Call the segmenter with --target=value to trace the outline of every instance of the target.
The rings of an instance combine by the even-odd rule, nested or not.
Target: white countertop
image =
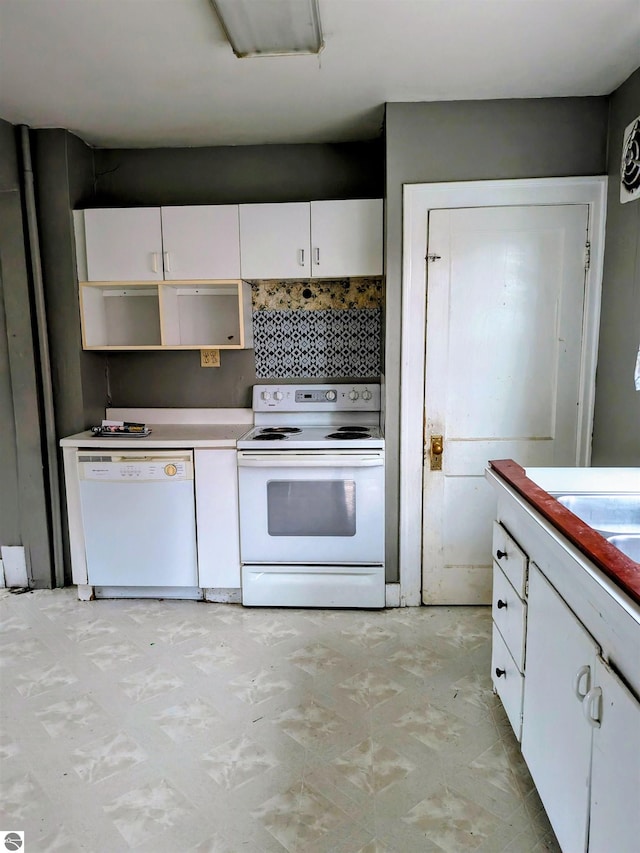
[[[237,439],[249,430],[253,423],[252,409],[224,409],[220,408],[202,409],[152,409],[112,408],[106,410],[105,416],[110,419],[144,423],[151,431],[151,435],[142,437],[133,435],[111,437],[97,436],[88,430],[63,438],[60,442],[60,447],[143,448],[235,448]]]
[[[142,437],[126,436],[107,437],[94,435],[90,430],[66,437],[60,441],[60,446],[84,448],[96,447],[105,448],[195,448],[218,447],[235,448],[237,439],[250,429],[247,424],[158,424],[148,423],[147,426],[152,430],[151,435]]]

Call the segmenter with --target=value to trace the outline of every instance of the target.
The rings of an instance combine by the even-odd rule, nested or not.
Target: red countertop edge
[[[552,496],[527,477],[525,469],[511,459],[489,461],[489,467],[506,482],[606,575],[610,578],[636,603],[640,603],[640,564],[628,557],[560,503]]]

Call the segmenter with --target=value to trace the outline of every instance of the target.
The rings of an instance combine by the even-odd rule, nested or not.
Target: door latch
[[[443,439],[443,435],[432,435],[430,439],[430,470],[435,471],[441,471],[442,469]]]

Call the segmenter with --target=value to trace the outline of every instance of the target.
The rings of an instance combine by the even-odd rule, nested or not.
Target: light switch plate
[[[220,367],[220,349],[200,349],[201,367]]]

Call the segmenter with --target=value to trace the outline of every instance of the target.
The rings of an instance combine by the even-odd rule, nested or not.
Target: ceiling
[[[98,147],[148,147],[323,142],[373,139],[380,134],[385,102],[606,95],[619,86],[640,64],[640,0],[319,0],[326,47],[319,56],[237,59],[232,52],[208,0],[0,0],[0,119],[37,128],[64,127]]]

